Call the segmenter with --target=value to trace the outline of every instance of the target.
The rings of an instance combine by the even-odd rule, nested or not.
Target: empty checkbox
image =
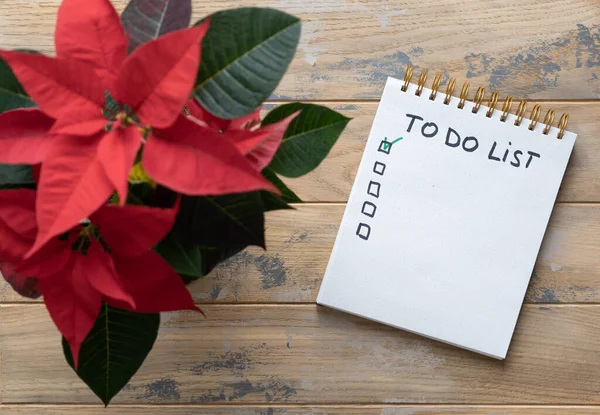
[[[392,146],[392,143],[389,142],[384,140],[385,141],[381,141],[379,146],[378,151],[387,154],[389,154]]]
[[[368,194],[377,198],[379,197],[380,185],[381,187],[380,183],[374,181],[370,181],[367,192]]]
[[[385,171],[386,166],[385,164],[378,161],[376,161],[373,168],[373,172],[379,175],[383,175]]]
[[[364,223],[360,223],[357,229],[356,233],[360,238],[364,240],[368,240],[369,238],[371,229],[370,226]]]
[[[366,200],[363,204],[362,211],[363,214],[372,218],[375,216],[376,209],[377,209],[376,205],[371,202],[367,201]]]

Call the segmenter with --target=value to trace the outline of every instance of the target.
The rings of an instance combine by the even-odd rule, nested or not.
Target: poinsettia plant
[[[109,0],[64,0],[58,9],[54,58],[32,51],[0,51],[0,268],[5,279],[22,295],[43,300],[62,337],[66,361],[106,405],[123,388],[140,367],[156,340],[162,311],[199,310],[185,285],[208,274],[215,265],[252,244],[265,248],[264,213],[302,201],[279,177],[302,177],[321,163],[350,119],[323,106],[297,103],[279,105],[261,119],[261,104],[272,95],[294,55],[300,34],[300,21],[294,16],[269,8],[241,8],[217,12],[191,26],[191,0],[132,0],[120,17]]]

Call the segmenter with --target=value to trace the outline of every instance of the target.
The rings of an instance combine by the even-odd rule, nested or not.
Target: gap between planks
[[[277,105],[299,102],[306,103],[325,104],[356,103],[379,103],[380,99],[318,99],[303,100],[303,99],[294,100],[284,99],[280,100],[276,99],[269,99],[264,103],[271,104],[279,104]],[[571,103],[578,104],[586,104],[584,103],[595,104],[600,103],[600,98],[589,98],[587,99],[531,99],[526,101],[529,103],[556,103],[567,104]],[[504,99],[499,99],[498,102],[497,107],[505,101]],[[487,99],[483,99],[483,104],[487,103]],[[441,86],[439,93],[444,92]],[[513,97],[517,102],[520,98]],[[467,98],[467,102],[474,102],[472,101]]]
[[[321,201],[317,202],[311,201],[313,202],[293,203],[289,204],[293,207],[300,206],[343,206],[347,204],[347,202],[333,201]],[[600,201],[560,201],[555,203],[555,205],[565,205],[586,206],[595,206],[600,205]]]
[[[448,410],[467,409],[515,410],[520,409],[591,409],[600,410],[600,405],[546,404],[474,404],[470,403],[452,404],[405,403],[399,404],[374,403],[356,404],[332,403],[285,403],[263,404],[233,403],[209,403],[205,404],[189,403],[168,403],[154,402],[150,404],[130,403],[112,404],[106,409],[151,408],[161,407],[168,408],[182,408],[205,409],[228,408],[267,409],[300,409],[304,408],[335,409],[348,409],[417,408],[446,409]],[[27,408],[36,409],[63,407],[92,409],[101,408],[100,404],[87,404],[64,402],[62,403],[43,404],[29,403],[20,403],[0,404],[0,409],[18,408],[23,409]]]
[[[249,308],[253,307],[260,308],[287,308],[312,307],[316,306],[323,307],[314,302],[300,302],[286,303],[270,302],[266,303],[254,302],[225,302],[213,303],[195,302],[195,305],[200,305],[206,308]],[[600,306],[600,302],[572,302],[568,303],[523,303],[521,306],[531,308],[538,308],[542,307],[547,308],[592,308]],[[44,303],[39,301],[38,302],[30,301],[25,302],[13,301],[7,302],[0,302],[0,308],[34,306],[44,306]]]

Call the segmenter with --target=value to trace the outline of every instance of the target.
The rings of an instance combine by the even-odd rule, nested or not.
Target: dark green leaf
[[[243,250],[247,246],[231,246],[233,247],[221,248],[201,248],[203,274],[199,277],[191,275],[180,274],[182,279],[186,285],[191,283],[204,276],[209,274],[214,268],[218,264]]]
[[[173,229],[186,243],[197,244],[204,247],[223,248],[234,246],[256,245],[265,247],[264,232],[264,209],[259,191],[246,193],[217,196],[183,196],[180,209]]]
[[[285,202],[292,203],[302,203],[302,200],[290,189],[287,186],[268,166],[262,172],[263,176],[276,186],[282,193],[281,197]]]
[[[203,269],[202,251],[200,246],[181,241],[177,233],[171,232],[157,245],[156,250],[171,266],[175,271],[181,275],[187,275],[195,278],[199,278],[205,275]]]
[[[0,189],[18,188],[25,187],[34,187],[35,183],[32,172],[32,167],[29,165],[14,165],[0,164]]]
[[[15,76],[12,70],[4,60],[0,59],[0,113],[14,109],[34,107],[35,103],[29,97]]]
[[[103,304],[98,319],[82,345],[79,357],[79,365],[76,373],[106,405],[124,387],[139,368],[152,348],[157,336],[160,322],[160,315],[136,313],[116,308]],[[68,363],[73,369],[73,358],[68,344],[63,337],[63,352]]]
[[[284,200],[279,196],[273,193],[266,191],[261,191],[260,194],[263,206],[264,213],[266,212],[285,209],[289,209],[293,210],[294,208],[292,207]]]
[[[191,0],[131,0],[122,14],[121,19],[124,27],[130,38],[129,49],[130,53],[139,46],[164,34],[176,30],[189,27],[191,16]]]
[[[316,168],[326,157],[350,119],[328,108],[312,104],[293,103],[279,106],[269,112],[263,121],[263,126],[279,121],[299,110],[303,111],[291,122],[287,129],[282,142],[269,167],[275,172],[287,177],[298,177],[306,174]]]
[[[272,94],[288,67],[295,53],[300,34],[301,26],[300,20],[294,16],[274,9],[264,8],[237,8],[218,12],[210,16],[211,20],[210,27],[203,41],[202,58],[194,92],[197,99],[208,111],[221,118],[230,119],[246,115],[254,110]]]

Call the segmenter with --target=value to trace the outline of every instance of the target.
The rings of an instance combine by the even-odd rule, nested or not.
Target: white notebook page
[[[406,92],[401,91],[402,81],[389,77],[380,103],[318,297],[318,303],[501,359],[505,358],[525,293],[563,175],[576,139],[576,134],[566,132],[561,140],[557,139],[558,129],[552,128],[548,135],[541,133],[545,125],[540,121],[533,132],[528,130],[529,120],[525,119],[519,127],[515,126],[516,115],[509,115],[505,122],[500,121],[502,111],[497,108],[491,118],[486,117],[487,108],[482,105],[477,114],[472,113],[473,103],[467,102],[462,110],[458,108],[458,98],[453,97],[448,105],[443,104],[444,94],[439,92],[434,102],[429,99],[430,91],[426,87],[420,96],[415,95],[416,85],[411,84]]]

